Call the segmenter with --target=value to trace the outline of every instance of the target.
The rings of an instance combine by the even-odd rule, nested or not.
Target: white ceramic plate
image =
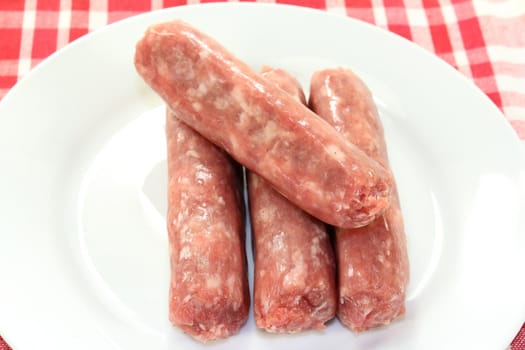
[[[397,178],[406,222],[411,269],[406,317],[389,326],[356,336],[333,320],[325,331],[291,336],[270,336],[255,328],[252,316],[238,336],[208,346],[212,348],[291,349],[502,349],[507,346],[525,318],[524,160],[520,143],[497,109],[482,93],[450,67],[409,42],[365,23],[312,10],[286,6],[224,4],[170,9],[139,16],[111,25],[78,41],[48,59],[24,79],[0,103],[0,332],[15,349],[196,349],[204,347],[170,325],[167,319],[167,296],[169,276],[166,231],[164,221],[166,182],[162,103],[139,78],[133,67],[134,45],[149,24],[180,17],[213,36],[257,69],[264,63],[289,69],[307,88],[310,75],[317,68],[340,65],[351,67],[361,74],[373,91],[385,126],[392,166]]]

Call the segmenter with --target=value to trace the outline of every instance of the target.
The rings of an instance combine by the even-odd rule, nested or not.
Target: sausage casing
[[[151,26],[136,46],[135,65],[138,72],[149,85],[161,96],[181,120],[213,143],[224,149],[240,163],[264,178],[289,200],[314,216],[333,225],[344,227],[358,227],[367,224],[384,211],[389,202],[392,178],[387,171],[355,146],[345,141],[330,125],[319,118],[301,103],[269,82],[211,38],[179,20]]]
[[[246,267],[244,227],[244,204],[242,198],[242,182],[238,165],[222,150],[212,144],[180,121],[168,109],[166,123],[166,132],[168,148],[168,213],[167,218],[171,265],[171,278],[169,298],[169,316],[172,323],[198,340],[204,342],[227,337],[237,332],[247,319],[250,302]]]
[[[336,315],[335,260],[326,225],[294,205],[281,195],[265,180],[253,172],[248,172],[248,185],[255,261],[254,272],[254,313],[257,326],[273,333],[294,333],[312,329],[323,329],[325,323]],[[296,80],[283,70],[266,68],[262,71],[263,76],[305,104],[304,93]]]
[[[405,296],[409,275],[409,268],[406,241],[401,210],[395,185],[391,195],[391,204],[382,215],[366,226],[354,229],[335,228],[336,237],[335,248],[337,258],[339,293],[338,318],[348,327],[357,332],[389,323],[405,313]],[[309,104],[316,113],[333,125],[338,132],[386,168],[388,168],[387,150],[380,119],[370,92],[361,79],[348,69],[326,69],[315,73],[312,77]]]

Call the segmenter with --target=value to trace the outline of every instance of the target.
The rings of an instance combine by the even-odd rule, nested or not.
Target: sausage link
[[[135,65],[138,72],[149,85],[161,96],[181,120],[212,142],[224,149],[240,163],[264,178],[289,200],[306,211],[324,221],[342,227],[358,227],[367,224],[385,210],[389,202],[392,179],[386,170],[353,145],[345,141],[330,125],[319,118],[301,103],[263,78],[214,40],[179,20],[151,26],[136,46]]]
[[[251,170],[248,174],[248,188],[255,258],[254,279],[254,313],[257,326],[273,333],[295,333],[312,329],[323,329],[326,322],[336,315],[335,260],[326,225],[295,206],[273,189],[271,185]],[[305,96],[298,82],[286,72],[280,69],[263,68],[262,76],[266,78],[305,104]]]
[[[244,228],[244,208],[242,198],[242,184],[239,168],[226,153],[212,144],[176,118],[168,109],[166,121],[166,132],[168,148],[168,214],[167,219],[169,238],[171,269],[171,278],[169,298],[169,316],[172,323],[198,340],[204,342],[227,337],[238,332],[240,328],[247,318],[250,302],[246,266]]]
[[[389,323],[405,313],[405,294],[409,276],[409,268],[405,236],[399,199],[394,185],[391,202],[385,213],[367,226],[355,229],[336,228],[336,238],[335,247],[338,270],[339,295],[338,318],[348,327],[357,332]],[[349,69],[327,69],[315,73],[312,77],[309,104],[316,113],[333,125],[335,129],[351,142],[388,169],[387,149],[379,116],[370,92],[364,83]]]

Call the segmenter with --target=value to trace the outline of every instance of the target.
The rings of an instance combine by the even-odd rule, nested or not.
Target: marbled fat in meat
[[[212,144],[179,120],[168,109],[166,121],[166,132],[168,148],[168,212],[167,219],[171,265],[171,277],[169,299],[169,317],[172,323],[196,339],[203,342],[224,338],[236,333],[246,321],[250,304],[245,253],[244,210],[242,196],[242,182],[238,165],[223,151]]]
[[[291,203],[281,195],[264,179],[250,171],[248,175],[248,185],[254,253],[254,314],[257,327],[273,333],[295,333],[307,330],[324,328],[324,324],[335,316],[336,308],[335,260],[326,225]],[[280,69],[265,68],[262,73],[264,77],[281,88],[299,101],[305,103],[304,93],[298,82],[285,71]]]
[[[319,118],[301,103],[269,82],[211,38],[182,21],[177,20],[151,26],[136,46],[135,65],[138,72],[149,85],[162,97],[179,118],[206,138],[226,151],[240,163],[264,178],[289,200],[314,216],[326,222],[343,227],[359,227],[367,224],[383,212],[389,203],[392,179],[388,172],[356,147],[343,139],[330,125]]]
[[[391,195],[391,204],[383,214],[366,226],[354,229],[335,228],[336,237],[335,248],[337,258],[339,295],[338,318],[348,327],[357,332],[387,324],[405,313],[405,297],[409,276],[409,267],[402,213],[395,185]],[[370,92],[362,80],[349,69],[325,69],[314,73],[311,82],[309,105],[318,115],[326,120],[343,136],[388,169],[388,156],[381,122]]]

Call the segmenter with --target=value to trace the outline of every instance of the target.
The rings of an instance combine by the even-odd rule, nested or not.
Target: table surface
[[[437,55],[475,83],[500,109],[521,140],[525,141],[525,34],[525,0],[496,1],[492,0],[312,0],[258,0],[258,2],[283,3],[311,7],[362,20],[371,23],[409,39],[429,51]],[[87,33],[108,24],[139,13],[168,7],[212,1],[179,0],[0,0],[0,100],[14,84],[49,55]],[[513,350],[525,350],[525,324],[509,346]],[[0,350],[10,349],[0,335]]]

